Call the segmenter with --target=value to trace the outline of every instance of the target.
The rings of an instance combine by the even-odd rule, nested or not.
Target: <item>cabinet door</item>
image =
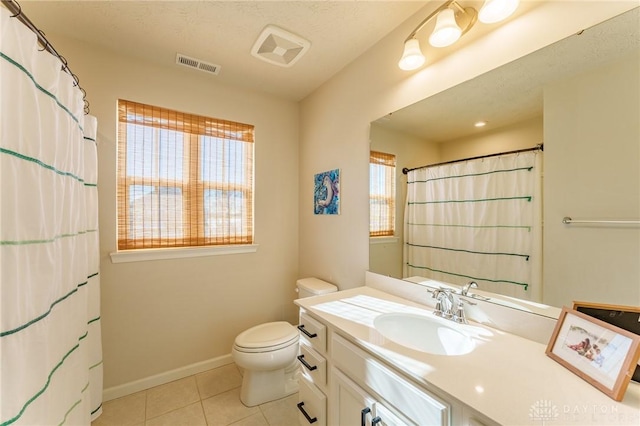
[[[414,423],[400,417],[386,407],[386,405],[380,402],[375,402],[375,417],[378,421],[371,426],[405,426],[414,425]]]
[[[338,426],[354,426],[358,425],[363,426],[410,426],[410,423],[406,422],[396,415],[364,390],[354,382],[337,369],[332,369],[332,390],[331,394],[333,399],[333,411],[330,424]]]
[[[447,426],[451,424],[452,404],[431,392],[417,387],[394,372],[367,353],[339,335],[332,335],[332,355],[335,368],[342,370],[361,387],[373,395],[378,395],[387,407],[393,407],[395,412],[400,414],[402,418],[409,419],[409,424],[414,424],[436,426]]]
[[[332,368],[332,389],[331,396],[333,400],[330,424],[335,426],[352,425],[370,425],[371,423],[374,400],[362,389],[340,372]]]

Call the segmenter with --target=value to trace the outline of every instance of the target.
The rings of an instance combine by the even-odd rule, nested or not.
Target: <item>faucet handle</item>
[[[459,300],[457,309],[453,317],[453,320],[458,323],[466,324],[468,323],[465,314],[462,300]]]
[[[433,292],[432,297],[436,299],[436,303],[434,311],[434,315],[442,317],[444,312],[442,307],[442,303],[441,294],[443,293],[442,289],[435,289]]]

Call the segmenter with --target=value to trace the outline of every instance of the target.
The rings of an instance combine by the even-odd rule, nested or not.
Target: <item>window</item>
[[[248,244],[253,243],[253,178],[254,128],[250,125],[204,117],[123,100],[118,100],[118,165],[117,170],[118,250]]]
[[[395,188],[396,160],[395,155],[372,151],[370,153],[370,237],[394,236],[395,231]]]

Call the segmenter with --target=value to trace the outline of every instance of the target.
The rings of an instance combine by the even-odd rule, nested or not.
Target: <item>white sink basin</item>
[[[374,319],[374,327],[386,338],[400,345],[420,351],[438,355],[462,355],[471,352],[475,347],[475,342],[468,334],[460,330],[461,326],[455,323],[447,324],[448,320],[438,318],[406,313],[388,313],[380,315]]]

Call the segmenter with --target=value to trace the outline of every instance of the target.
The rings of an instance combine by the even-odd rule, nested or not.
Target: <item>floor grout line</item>
[[[137,426],[146,426],[147,423],[197,404],[201,411],[197,414],[199,419],[203,419],[206,426],[218,424],[218,417],[208,419],[204,401],[213,398],[217,397],[229,392],[234,392],[238,398],[237,402],[248,409],[253,408],[244,406],[239,399],[241,388],[241,383],[234,387],[239,371],[236,365],[236,369],[227,376],[225,371],[221,371],[209,379],[203,378],[201,382],[203,389],[199,386],[197,374],[192,375],[179,380],[189,379],[196,387],[196,394],[191,394],[198,399],[184,405],[183,401],[173,406],[173,401],[166,404],[174,407],[169,411],[149,418],[149,403],[150,391],[169,384],[160,385],[141,391],[140,397],[143,401],[143,405],[139,401],[137,406],[131,406],[131,400],[124,400],[128,395],[123,396],[122,404],[109,404],[104,407],[103,415],[93,422],[93,426],[119,426],[125,423]],[[240,410],[241,418],[231,421],[230,418],[224,420],[226,426],[236,425],[259,413],[261,418],[260,422],[268,426],[283,426],[270,423],[265,408],[271,402],[257,405],[258,410],[252,410],[251,414]],[[281,407],[282,413],[273,413],[271,407],[269,410],[274,421],[281,415],[290,416],[294,413],[288,411],[288,404]],[[192,392],[190,385],[188,388],[178,388],[179,395],[185,396],[181,392]],[[232,385],[231,389],[226,389],[222,386],[217,386],[220,381]],[[216,393],[203,398],[203,391],[207,389]],[[131,423],[133,419],[142,417],[142,423]],[[174,395],[169,392],[167,401]],[[181,401],[187,400],[179,397]],[[153,393],[157,397],[159,393]],[[167,420],[159,420],[162,422]]]

